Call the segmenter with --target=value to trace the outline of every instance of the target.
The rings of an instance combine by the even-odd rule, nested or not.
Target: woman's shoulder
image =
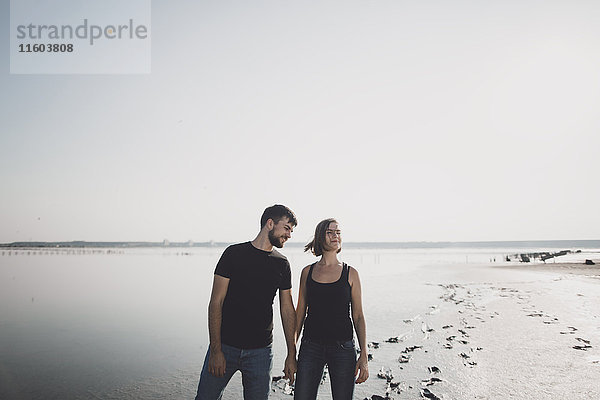
[[[312,267],[317,263],[315,262],[316,263],[312,263],[308,265],[303,268],[302,272],[307,271],[309,271],[311,268]]]
[[[349,273],[354,274],[358,274],[358,272],[355,268],[350,265],[346,263],[344,263],[345,265],[348,269]]]
[[[359,274],[357,270],[353,267],[349,265],[347,265],[348,269],[348,279],[351,284],[355,281],[359,279]]]
[[[310,270],[311,268],[314,264],[315,263],[311,264],[310,264],[306,266],[302,269],[301,276],[306,276]]]

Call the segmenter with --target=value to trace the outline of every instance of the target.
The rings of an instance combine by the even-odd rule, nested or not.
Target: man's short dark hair
[[[260,221],[261,229],[266,225],[268,219],[272,219],[276,225],[283,217],[287,217],[289,221],[293,226],[297,226],[297,220],[295,215],[292,210],[283,205],[277,204],[272,206],[265,209],[263,213]]]

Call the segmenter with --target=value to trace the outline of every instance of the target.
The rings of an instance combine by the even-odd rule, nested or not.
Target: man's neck
[[[265,251],[270,252],[273,250],[273,246],[270,242],[267,235],[266,235],[261,232],[257,236],[251,243],[255,248]]]

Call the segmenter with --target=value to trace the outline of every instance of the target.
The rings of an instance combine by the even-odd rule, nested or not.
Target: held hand
[[[356,382],[358,384],[365,382],[368,378],[369,377],[368,364],[367,357],[362,355],[364,353],[361,353],[361,355],[357,361],[355,371],[355,377],[357,377]]]
[[[284,366],[284,371],[283,369],[285,379],[289,379],[291,386],[294,382],[294,376],[297,370],[297,365],[296,361],[295,356],[289,354],[286,358]]]
[[[223,377],[225,374],[226,366],[226,362],[224,354],[221,350],[215,351],[210,350],[208,369],[210,373],[217,377]]]

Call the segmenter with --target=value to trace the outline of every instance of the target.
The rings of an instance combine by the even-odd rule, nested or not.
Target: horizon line
[[[486,246],[492,245],[496,247],[499,245],[505,245],[509,247],[515,246],[528,246],[548,244],[561,245],[566,245],[570,244],[576,247],[585,244],[600,248],[600,239],[536,239],[534,240],[494,240],[472,241],[364,241],[343,242],[346,246],[351,247],[365,245],[387,247],[430,247],[441,246],[445,247],[471,245]],[[210,241],[206,241],[198,242],[190,240],[182,242],[170,241],[166,239],[162,241],[85,241],[81,240],[63,241],[19,241],[7,243],[0,243],[0,248],[29,247],[123,247],[129,248],[140,247],[160,247],[164,248],[187,247],[222,247],[240,242]],[[303,242],[290,242],[286,244],[291,247],[301,247],[306,244]]]

